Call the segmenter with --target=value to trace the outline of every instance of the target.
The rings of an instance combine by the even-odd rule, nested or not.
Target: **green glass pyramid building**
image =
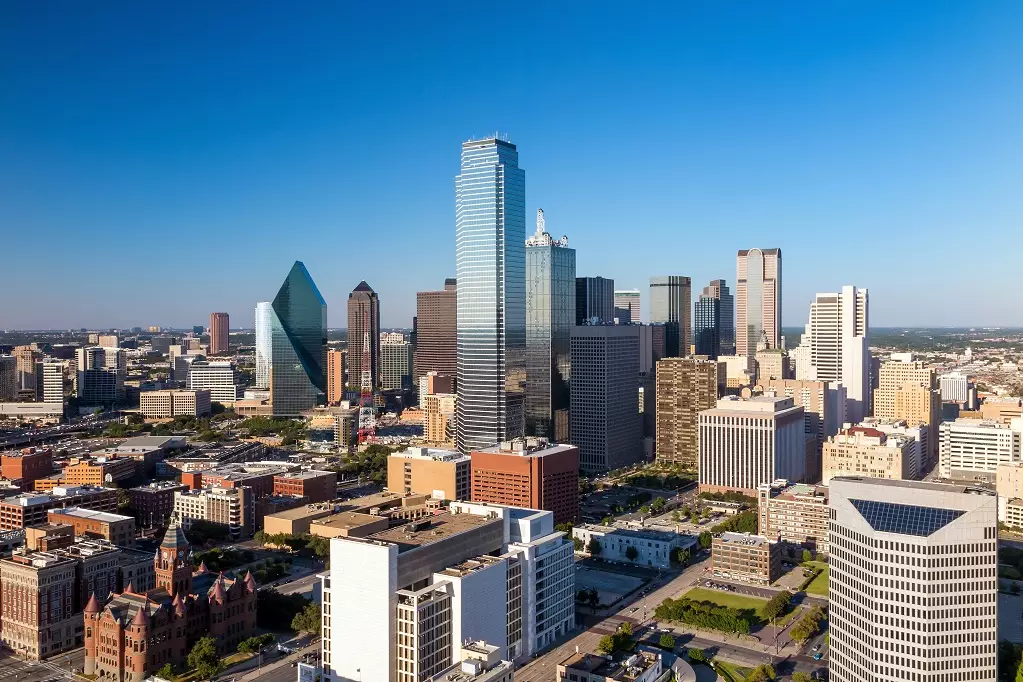
[[[274,416],[300,416],[303,411],[325,403],[326,389],[327,305],[303,263],[296,260],[271,305],[271,333],[272,337],[270,391]]]

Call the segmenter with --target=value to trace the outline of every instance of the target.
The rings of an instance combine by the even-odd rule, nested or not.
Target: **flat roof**
[[[116,514],[75,507],[66,507],[61,509],[55,509],[49,510],[49,515],[60,514],[80,518],[94,520],[107,523],[122,521],[131,519],[133,517]]]
[[[669,531],[664,531],[652,529],[636,529],[624,527],[608,526],[604,526],[597,524],[583,524],[578,527],[591,531],[602,532],[607,534],[618,533],[641,539],[663,542],[669,542],[686,535]]]
[[[525,457],[541,457],[577,449],[575,445],[563,444],[553,444],[544,440],[530,439],[518,439],[511,441],[506,441],[494,446],[472,451],[487,454],[515,455]]]
[[[333,472],[317,470],[304,470],[306,471],[288,472],[275,475],[282,478],[305,480],[326,476],[333,474],[337,475]]]
[[[746,546],[760,546],[767,545],[771,543],[769,539],[763,536],[742,533],[724,532],[717,539],[723,542]]]
[[[496,523],[502,523],[500,519],[493,519],[473,514],[460,513],[460,514],[443,513],[427,517],[369,535],[366,539],[381,541],[397,545],[400,553],[406,551],[431,544],[473,529]]]
[[[602,655],[595,653],[575,652],[558,665],[568,668],[583,671],[589,674],[613,680],[634,680],[657,662],[653,654],[645,652],[635,653],[621,660],[609,659]]]
[[[349,512],[342,512],[318,519],[311,525],[324,526],[341,529],[348,529],[355,528],[388,519],[383,516],[347,511]]]
[[[468,455],[463,455],[458,451],[450,449],[415,446],[407,449],[401,452],[392,453],[389,457],[395,459],[409,459],[428,460],[444,462],[453,462],[472,461]]]
[[[317,503],[319,504],[305,505],[271,514],[267,514],[265,518],[288,520],[292,521],[310,518],[320,518],[335,513],[335,509],[336,505],[325,503]]]
[[[963,493],[994,496],[995,492],[977,485],[969,484],[945,483],[938,483],[919,481],[884,479],[852,476],[839,476],[831,479],[832,482],[850,482],[896,488],[906,488],[944,493]]]
[[[823,498],[826,503],[828,496],[828,486],[810,484],[796,483],[780,489],[774,499],[796,500],[797,497],[812,497]]]

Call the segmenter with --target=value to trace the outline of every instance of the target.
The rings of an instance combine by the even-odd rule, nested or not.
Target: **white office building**
[[[54,404],[64,404],[64,370],[63,363],[59,361],[47,361],[42,363],[41,362],[42,390],[41,396],[42,402]]]
[[[804,407],[795,405],[793,398],[762,396],[745,399],[729,396],[717,401],[717,407],[699,412],[699,482],[701,491],[715,492],[736,491],[755,497],[760,485],[782,479],[805,483],[808,459],[816,456],[816,441],[804,433]]]
[[[993,483],[996,479],[997,467],[1004,464],[1017,464],[1023,459],[1023,418],[1013,418],[1009,425],[998,421],[970,418],[961,418],[951,422],[943,422],[939,428],[939,465],[942,478],[961,480],[980,480]]]
[[[551,512],[456,501],[447,511],[362,537],[343,537],[331,539],[330,572],[321,575],[323,601],[322,650],[324,682],[424,682],[462,659],[464,643],[483,640],[496,649],[498,659],[523,661],[574,627],[575,591],[572,543],[555,530]]]
[[[687,534],[647,528],[633,528],[587,524],[574,526],[571,534],[582,542],[584,551],[588,551],[591,540],[596,540],[601,547],[599,556],[603,560],[664,569],[671,568],[671,554],[676,549],[694,549],[697,543],[697,538]],[[634,558],[629,558],[630,547],[634,550]]]
[[[412,344],[405,340],[402,334],[398,333],[396,340],[393,333],[389,334],[381,334],[380,355],[380,380],[382,389],[411,389],[413,384],[413,351]],[[385,340],[383,336],[390,336]]]
[[[834,682],[896,681],[941,682],[956,680],[995,681],[997,665],[997,497],[991,491],[959,485],[857,478],[834,478],[829,489],[830,595],[829,599],[830,679]]]
[[[953,371],[939,376],[939,382],[941,393],[941,400],[944,402],[966,403],[969,398],[969,391],[971,384],[967,375],[961,372]]]
[[[193,361],[188,373],[188,390],[210,390],[211,401],[231,406],[241,395],[241,388],[238,381],[234,364],[229,361]]]
[[[857,423],[870,413],[869,299],[867,290],[845,285],[839,293],[818,293],[811,305],[809,317],[798,353],[795,353],[796,379],[841,382],[846,392],[846,419]]]

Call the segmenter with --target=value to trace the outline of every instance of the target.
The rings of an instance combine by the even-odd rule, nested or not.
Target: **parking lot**
[[[576,565],[576,591],[594,589],[598,592],[600,604],[606,607],[615,604],[627,595],[638,589],[647,581],[642,578],[592,567],[580,563]]]

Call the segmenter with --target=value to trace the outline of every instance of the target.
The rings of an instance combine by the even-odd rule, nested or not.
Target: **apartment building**
[[[392,454],[388,457],[387,468],[387,487],[389,491],[407,495],[412,494],[429,495],[437,499],[458,500],[469,500],[471,492],[471,458],[453,450],[423,447],[411,447],[402,452]]]
[[[791,484],[787,481],[777,481],[772,483],[759,485],[757,493],[758,505],[758,527],[761,535],[791,545],[802,547],[815,552],[828,553],[827,527],[828,521],[828,487],[820,485]]]
[[[717,578],[766,586],[773,584],[781,574],[781,546],[775,541],[763,536],[744,533],[725,532],[715,536],[712,541],[712,574]]]
[[[428,443],[447,444],[453,445],[456,409],[457,405],[457,393],[436,393],[425,395],[422,399],[424,410],[424,435]]]
[[[134,477],[139,469],[138,464],[135,459],[128,457],[100,456],[92,458],[71,458],[63,470],[61,477],[63,484],[67,486],[102,486],[110,481],[114,483]]]
[[[188,490],[188,486],[174,481],[157,481],[142,486],[129,489],[128,493],[134,513],[137,527],[142,528],[162,527],[168,522],[173,512],[175,492]]]
[[[243,486],[232,488],[214,487],[175,492],[173,516],[185,530],[190,529],[193,521],[200,520],[227,527],[232,539],[236,540],[245,537],[251,537],[255,531],[255,498],[251,488]]]
[[[199,417],[211,415],[212,393],[208,390],[157,390],[140,392],[140,414],[147,419],[168,419],[179,416],[188,416]]]
[[[961,418],[954,421],[942,423],[940,428],[939,469],[942,478],[957,480],[972,480],[995,483],[999,465],[1014,465],[1023,461],[1023,418],[1015,418],[1007,425],[998,421],[968,418]]]
[[[484,502],[549,511],[554,514],[555,523],[569,523],[577,520],[579,512],[579,449],[573,445],[555,445],[542,438],[528,438],[505,442],[493,447],[471,452],[472,489],[470,498],[475,502]]]
[[[337,473],[330,471],[305,470],[301,471],[278,474],[273,477],[273,495],[280,495],[304,497],[313,503],[334,500],[337,496]]]
[[[2,591],[0,637],[11,650],[27,658],[41,660],[75,648],[80,645],[82,634],[82,615],[75,610],[74,597],[76,570],[76,561],[70,557],[48,552],[28,552],[18,551],[8,558],[0,558],[0,587]]]
[[[656,364],[655,395],[655,430],[656,436],[655,455],[657,460],[695,468],[699,455],[699,412],[715,407],[718,398],[724,393],[725,373],[723,364],[698,356],[690,358],[673,357],[660,359]]]
[[[75,536],[90,538],[100,538],[114,545],[134,548],[136,540],[136,530],[134,518],[118,514],[76,507],[66,507],[59,509],[51,509],[48,513],[48,519],[49,523],[72,525]]]
[[[835,476],[856,476],[900,480],[910,480],[917,477],[919,470],[919,445],[915,440],[899,435],[889,435],[869,427],[857,426],[844,429],[827,441],[823,447],[823,470],[822,481],[825,486]]]
[[[967,486],[890,480],[842,477],[833,479],[829,491],[829,581],[830,679],[836,682],[861,682],[865,680],[995,680],[997,667],[997,500],[993,492]]]
[[[26,527],[48,523],[48,510],[68,507],[78,507],[100,511],[114,512],[117,508],[117,490],[92,486],[67,487],[59,485],[46,494],[36,493],[23,493],[0,500],[0,531],[19,530]]]

